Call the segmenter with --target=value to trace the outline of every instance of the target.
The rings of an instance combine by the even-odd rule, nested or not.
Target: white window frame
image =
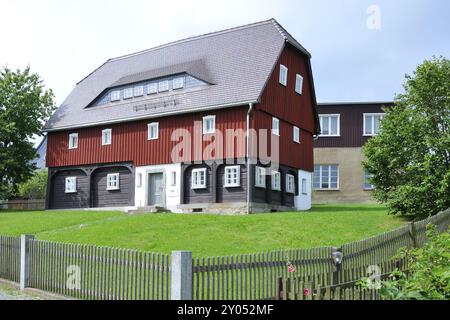
[[[158,83],[154,82],[153,83],[149,83],[147,86],[147,94],[150,95],[157,94],[158,92]]]
[[[184,88],[185,82],[185,81],[184,77],[177,77],[172,80],[173,90],[181,89]]]
[[[303,89],[303,82],[304,78],[299,74],[296,74],[295,93],[296,92],[301,95],[302,95]]]
[[[307,189],[307,179],[303,178],[302,179],[302,193],[303,195],[307,195],[308,194]]]
[[[110,100],[111,102],[120,101],[121,99],[121,90],[113,90],[112,92],[111,90]]]
[[[124,88],[123,93],[123,98],[125,99],[129,99],[133,98],[134,91],[132,87],[128,87],[130,88]]]
[[[288,193],[295,194],[295,179],[294,175],[290,174],[287,174],[286,177],[286,192]]]
[[[272,171],[271,178],[271,184],[272,190],[279,191],[281,191],[281,173],[278,171]]]
[[[112,129],[105,129],[103,130],[102,131],[102,146],[112,145]],[[109,136],[109,140],[108,142],[106,138]]]
[[[133,93],[134,97],[140,97],[144,95],[144,86],[142,85],[138,85],[140,86],[135,86],[133,89]]]
[[[148,123],[148,140],[158,140],[159,138],[159,124],[158,122]],[[156,136],[152,136],[151,134],[152,132],[152,128],[156,128],[155,129]]]
[[[77,149],[78,147],[78,133],[71,133],[73,134],[69,134],[69,146],[68,144],[69,149]]]
[[[288,68],[285,66],[281,64],[280,65],[280,70],[279,79],[279,83],[283,85],[283,86],[287,86],[288,78]]]
[[[163,80],[158,82],[158,92],[165,92],[169,91],[169,80]]]
[[[177,186],[177,172],[175,171],[171,171],[170,176],[170,186],[175,187],[173,186]]]
[[[272,134],[279,136],[280,136],[280,120],[278,118],[274,117],[272,117]]]
[[[198,169],[193,169],[191,175],[191,189],[206,189],[207,187],[207,169],[205,168],[202,168]],[[202,179],[195,177],[199,175],[203,175],[204,179],[203,178],[203,183],[201,183],[201,180]]]
[[[300,143],[300,128],[296,126],[293,126],[293,141],[296,143]]]
[[[374,175],[372,175],[366,170],[364,170],[364,177],[363,186],[363,190],[368,191],[374,190],[375,188],[373,184],[371,184],[368,180]]]
[[[139,188],[143,186],[143,175],[142,173],[138,173],[137,176],[137,187],[139,187]]]
[[[240,187],[241,185],[241,181],[240,174],[241,168],[238,164],[238,166],[229,166],[225,167],[224,178],[224,186],[227,187]],[[235,180],[234,182],[230,182],[229,175],[232,175],[231,180]],[[234,174],[236,174],[236,178],[233,178]]]
[[[363,136],[369,136],[367,137],[374,136],[375,136],[379,133],[375,133],[375,118],[376,116],[380,116],[381,117],[380,121],[382,120],[385,115],[385,113],[364,113],[363,116]],[[371,117],[371,121],[372,131],[371,133],[366,133],[366,117]]]
[[[322,137],[340,137],[340,114],[320,114],[319,117],[321,129],[323,128],[323,118],[326,117],[333,118],[337,118],[337,133],[335,134],[325,134],[325,135],[321,133],[319,136]],[[329,121],[328,126],[329,132],[331,132],[331,121]]]
[[[73,193],[77,193],[77,178],[75,177],[66,177],[65,180],[65,192],[66,194]]]
[[[107,191],[111,191],[120,190],[120,173],[114,173],[112,174],[108,174],[107,177]],[[114,182],[114,185],[111,183]]]
[[[337,164],[317,164],[317,166],[320,166],[319,179],[320,187],[316,189],[315,187],[314,190],[323,191],[328,191],[326,190],[333,191],[338,191],[340,187],[340,172],[339,165]],[[331,167],[336,165],[337,169],[337,177],[336,188],[332,188],[331,185]],[[328,168],[328,188],[322,188],[322,180],[323,176],[322,171],[325,166],[329,167]],[[313,174],[313,184],[314,182],[314,172]]]
[[[266,188],[266,170],[264,167],[256,166],[255,169],[255,187],[264,188]]]
[[[203,117],[203,133],[204,135],[209,134],[214,134],[216,129],[216,116],[214,115],[209,115],[211,116],[207,116]],[[208,121],[212,121],[212,126],[210,130],[207,130],[207,123]]]

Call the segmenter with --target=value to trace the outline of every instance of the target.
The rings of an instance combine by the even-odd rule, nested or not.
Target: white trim
[[[325,117],[337,117],[337,134],[333,134],[323,135],[322,133],[318,136],[321,137],[340,137],[340,114],[319,114],[319,119],[321,130],[322,128],[322,118]],[[331,131],[331,121],[329,121],[329,131]]]
[[[69,143],[68,147],[70,150],[75,149],[79,148],[78,147],[78,133],[71,133],[73,134],[69,134]],[[75,141],[74,145],[72,145],[72,139],[73,137],[77,138],[73,141]]]
[[[158,122],[148,123],[148,140],[158,140],[159,138],[159,124]],[[156,128],[156,135],[155,137],[151,137],[151,128],[154,127]]]
[[[148,84],[147,85],[147,95],[153,95],[158,93],[158,84],[157,82],[153,82]]]
[[[75,177],[66,177],[65,180],[65,192],[66,194],[71,193],[77,193],[77,178]],[[68,188],[69,186],[69,184],[72,188]],[[70,181],[72,181],[71,184],[72,185],[70,185]]]
[[[363,113],[363,136],[369,137],[374,136],[375,136],[379,133],[374,133],[375,123],[375,116],[381,116],[381,120],[385,115],[385,113]],[[372,133],[370,134],[366,134],[366,120],[365,122],[366,116],[371,116]]]
[[[144,95],[144,87],[143,85],[140,85],[133,87],[133,96],[136,97],[140,97]]]
[[[306,178],[302,178],[301,181],[301,192],[303,195],[307,195],[308,194],[307,189],[307,180]]]
[[[110,97],[110,101],[113,102],[122,100],[121,99],[121,90],[115,90],[111,91]]]
[[[203,123],[202,121],[203,127],[203,135],[210,134],[214,134],[216,130],[216,116],[214,115],[211,115],[203,117]],[[206,125],[207,121],[210,121],[208,120],[213,120],[213,128],[209,131],[207,130]]]
[[[177,171],[171,171],[170,174],[170,186],[172,187],[176,187],[177,185]]]
[[[256,166],[255,169],[255,187],[262,188],[266,188],[266,170],[264,167]],[[262,182],[260,184],[259,181],[258,177],[261,177]]]
[[[315,189],[314,184],[314,177],[315,169],[313,175],[313,180],[312,185],[314,190],[319,191],[339,191],[340,189],[340,166],[337,164],[315,164],[315,166],[319,166],[320,167],[319,176],[319,183],[320,187]],[[328,182],[329,188],[322,188],[322,180],[323,174],[322,174],[324,166],[328,166],[329,171],[328,176]],[[336,165],[337,169],[337,177],[336,188],[331,188],[331,167]]]
[[[197,169],[193,169],[191,175],[191,189],[206,189],[207,187],[207,169],[205,168],[201,168]],[[195,183],[194,178],[194,176],[197,174],[201,174],[204,176],[203,183]]]
[[[288,80],[288,68],[282,64],[280,64],[280,70],[279,79],[279,83],[284,86],[287,86]],[[284,77],[282,77],[283,73],[285,70]]]
[[[278,171],[272,171],[271,178],[271,184],[272,190],[279,191],[281,191],[281,173]],[[278,178],[278,187],[275,183],[276,179],[275,181],[274,176],[277,176]]]
[[[290,174],[287,174],[286,177],[286,192],[288,193],[295,194],[295,190],[296,188],[295,183],[295,179],[294,175]],[[292,188],[293,189],[289,188],[289,180],[292,179]]]
[[[176,90],[184,88],[185,84],[185,80],[184,76],[179,76],[181,77],[177,77],[172,80],[172,86],[173,90]],[[179,82],[181,83],[178,83]]]
[[[240,175],[241,168],[238,164],[237,166],[226,166],[224,172],[224,187],[239,187],[241,186],[241,182]],[[228,183],[228,178],[227,176],[229,173],[228,171],[236,171],[237,176],[236,180],[238,180],[234,183]],[[230,174],[234,174],[234,172],[233,172]]]
[[[103,130],[102,131],[102,146],[112,145],[112,129],[105,129]],[[108,137],[109,134],[109,141],[106,141],[105,137]]]
[[[121,190],[120,189],[120,174],[118,173],[114,173],[112,174],[108,174],[107,177],[107,191]],[[115,178],[114,183],[115,181],[115,185],[113,187],[111,184],[113,176]]]
[[[158,92],[165,92],[169,91],[169,80],[162,80],[158,82]]]
[[[298,143],[299,145],[300,141],[300,128],[296,126],[293,126],[293,139],[294,143]],[[296,134],[297,132],[297,136]]]
[[[123,97],[124,101],[125,99],[129,99],[133,98],[134,91],[133,87],[128,87],[123,89]]]
[[[303,90],[303,86],[304,78],[300,74],[296,74],[295,92],[299,94],[300,95],[302,95]]]
[[[272,131],[271,129],[272,134],[279,136],[280,136],[280,119],[276,118],[277,117],[272,117]],[[277,127],[278,127],[276,131],[274,128],[275,127],[274,124],[277,123]]]

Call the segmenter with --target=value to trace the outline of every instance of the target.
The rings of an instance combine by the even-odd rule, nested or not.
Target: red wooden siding
[[[208,115],[216,115],[216,129],[221,131],[225,135],[226,129],[246,129],[246,115],[248,106],[202,113],[188,114],[163,118],[117,124],[106,126],[78,129],[70,131],[52,132],[48,134],[47,167],[53,167],[122,162],[133,162],[135,166],[151,165],[172,163],[171,153],[174,146],[179,143],[171,140],[172,132],[177,129],[185,129],[191,133],[192,153],[192,160],[201,160],[198,152],[194,152],[194,121],[202,121],[202,117]],[[147,125],[152,122],[159,122],[159,139],[148,141],[147,136],[148,130]],[[246,157],[245,135],[240,144],[235,141],[234,152],[234,158]],[[102,130],[106,128],[112,128],[112,144],[108,146],[101,146],[101,140]],[[78,132],[78,149],[68,150],[68,134]],[[203,141],[203,148],[210,144],[210,141]],[[213,155],[202,160],[210,160],[217,155]],[[222,153],[226,154],[226,142]],[[200,135],[201,140],[204,135]]]

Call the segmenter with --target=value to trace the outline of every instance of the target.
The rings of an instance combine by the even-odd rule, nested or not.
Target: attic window
[[[141,85],[139,86],[134,87],[134,97],[138,97],[143,96],[144,93],[143,86]]]
[[[121,99],[120,94],[121,93],[120,90],[115,90],[111,92],[111,100],[112,102],[117,101],[119,101]]]
[[[173,79],[173,88],[174,90],[183,88],[184,86],[184,79],[183,77],[180,77]]]
[[[280,72],[279,79],[279,83],[285,86],[287,86],[288,70],[288,68],[283,65],[280,65]]]
[[[123,92],[124,92],[123,95],[124,95],[124,99],[129,99],[133,97],[133,88],[125,88]]]
[[[163,80],[165,81],[160,81],[158,84],[158,91],[161,92],[168,91],[169,89],[169,81],[167,80]]]
[[[299,94],[301,95],[302,94],[303,86],[303,77],[299,74],[297,74],[296,77],[295,91]]]
[[[149,96],[151,94],[156,94],[158,91],[158,84],[156,83],[151,83],[149,85],[148,83],[148,88],[147,88]]]

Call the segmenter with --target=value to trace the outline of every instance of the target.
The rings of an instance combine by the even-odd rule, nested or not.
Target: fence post
[[[193,280],[192,257],[192,252],[184,251],[173,251],[171,258],[171,300],[192,300],[193,292]]]
[[[334,248],[333,246],[332,251],[332,256],[334,264],[336,268],[335,272],[333,272],[333,280],[332,278],[333,283],[331,283],[335,285],[339,284],[340,279],[341,267],[343,255],[342,254],[342,249],[340,248]]]
[[[28,286],[30,269],[30,248],[29,250],[30,245],[29,245],[31,240],[34,240],[34,235],[21,235],[20,248],[20,289],[23,290]]]
[[[416,239],[417,234],[415,224],[414,222],[410,222],[409,225],[409,235],[411,239],[413,248],[417,248],[417,237]]]

